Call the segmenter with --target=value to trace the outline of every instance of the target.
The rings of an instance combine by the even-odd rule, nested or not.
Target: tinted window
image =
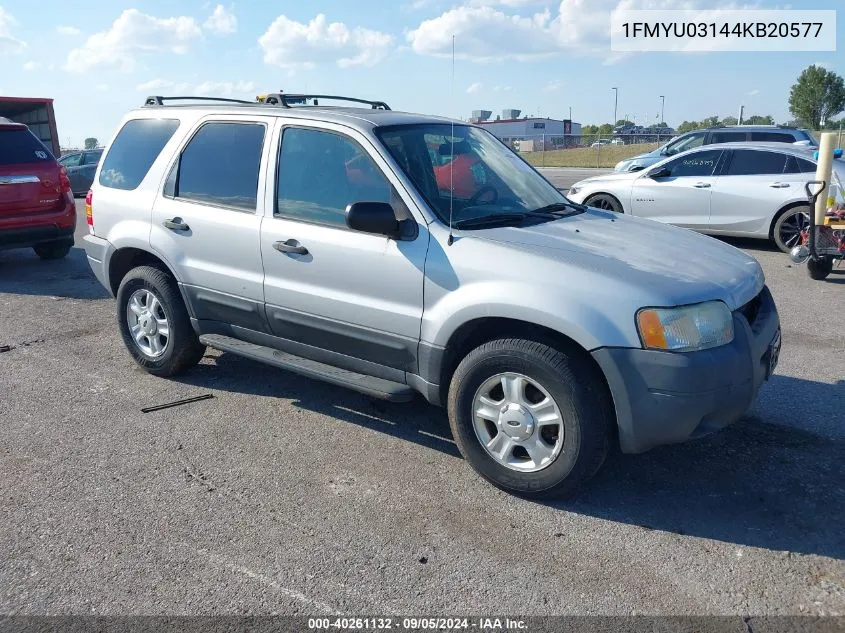
[[[815,174],[817,171],[817,165],[808,160],[796,158],[799,173],[810,173]]]
[[[727,171],[727,175],[754,175],[783,174],[785,169],[787,155],[779,153],[749,150],[735,150],[732,156],[730,165]]]
[[[392,202],[392,188],[379,168],[357,143],[341,135],[315,130],[289,128],[284,131],[279,156],[276,215],[314,222],[345,226],[345,209],[352,202],[367,201]]]
[[[77,153],[64,156],[59,159],[59,162],[66,167],[72,167],[79,166],[81,161],[82,155]]]
[[[103,152],[86,152],[83,159],[82,164],[87,165],[96,165],[101,158]]]
[[[740,142],[745,141],[747,136],[746,132],[712,132],[711,134],[709,143],[714,144],[732,142]]]
[[[9,165],[48,161],[54,159],[49,151],[28,129],[14,128],[0,129],[0,165]]]
[[[180,157],[174,193],[175,197],[251,211],[256,210],[258,178],[265,128],[263,124],[222,123],[209,123],[202,126],[184,149]]]
[[[702,151],[681,157],[667,163],[664,167],[669,170],[671,177],[700,177],[712,175],[721,154],[721,150],[710,150],[708,151]]]
[[[105,158],[99,177],[100,185],[117,189],[130,190],[138,187],[164,146],[174,134],[179,125],[179,120],[159,119],[135,119],[127,122],[116,136]]]
[[[779,142],[792,143],[798,140],[806,140],[804,139],[797,139],[791,133],[777,132],[752,132],[751,137],[751,141],[770,142]]]

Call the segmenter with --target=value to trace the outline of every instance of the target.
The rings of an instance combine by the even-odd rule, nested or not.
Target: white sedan
[[[662,161],[642,171],[614,173],[589,178],[573,185],[566,196],[573,201],[608,210],[644,217],[714,235],[737,236],[770,239],[785,253],[799,242],[799,233],[809,222],[809,206],[804,184],[815,179],[816,163],[813,149],[779,143],[729,143],[701,147]],[[841,192],[845,177],[845,160],[837,159],[834,163],[833,185]]]

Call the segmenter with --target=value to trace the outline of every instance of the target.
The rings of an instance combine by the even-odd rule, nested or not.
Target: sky
[[[613,54],[609,46],[610,12],[616,8],[721,8],[741,6],[760,8],[835,9],[843,6],[842,0],[793,0],[787,4],[763,0],[728,4],[729,0],[373,0],[240,0],[230,3],[177,0],[78,0],[0,0],[0,96],[53,97],[62,146],[79,146],[89,135],[107,141],[126,112],[141,105],[146,95],[190,94],[247,98],[269,91],[328,93],[384,100],[393,108],[467,119],[473,109],[521,109],[523,114],[555,118],[571,118],[584,124],[611,122],[614,110],[614,86],[618,87],[618,113],[641,124],[656,122],[665,95],[665,121],[671,125],[715,115],[736,116],[742,104],[746,114],[772,114],[779,123],[790,119],[787,102],[790,87],[804,68],[815,63],[845,75],[845,55],[834,52],[725,52]],[[845,18],[841,11],[837,23],[837,44],[845,47]],[[451,55],[453,34],[455,39],[454,82]]]

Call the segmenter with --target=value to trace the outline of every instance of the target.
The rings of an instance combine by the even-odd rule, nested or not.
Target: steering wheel
[[[493,198],[483,204],[495,204],[499,198],[499,194],[497,189],[489,184],[480,188],[467,202],[467,207],[476,206],[484,195],[493,192]]]

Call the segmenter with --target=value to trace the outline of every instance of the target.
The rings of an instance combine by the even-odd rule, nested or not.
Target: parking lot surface
[[[482,481],[458,455],[443,411],[422,403],[389,404],[211,349],[198,367],[179,379],[157,379],[135,367],[118,336],[114,303],[94,279],[79,247],[65,261],[41,262],[30,250],[0,252],[0,346],[9,346],[0,359],[0,612],[23,614],[209,614],[213,613],[380,614],[845,614],[845,413],[845,267],[817,283],[784,255],[759,242],[732,241],[761,261],[782,316],[783,344],[779,368],[745,419],[714,436],[636,456],[613,456],[590,486],[576,499],[543,505],[505,495]],[[215,398],[146,414],[141,408],[205,394]]]

